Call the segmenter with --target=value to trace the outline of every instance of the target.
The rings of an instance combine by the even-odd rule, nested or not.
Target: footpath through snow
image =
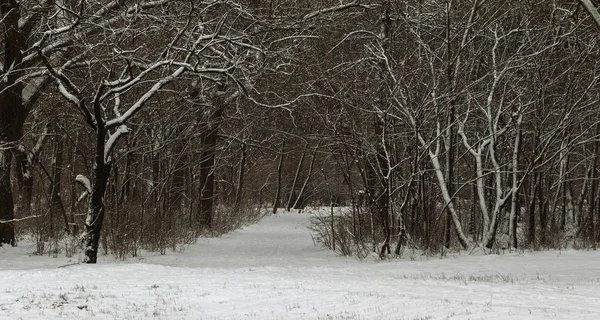
[[[309,319],[600,319],[600,252],[555,251],[518,255],[464,256],[441,259],[417,257],[417,261],[401,260],[378,262],[371,260],[360,262],[352,258],[339,257],[329,251],[314,247],[308,228],[309,215],[292,213],[268,216],[259,223],[217,238],[199,240],[182,254],[151,256],[119,263],[106,257],[97,265],[76,265],[56,268],[69,263],[69,259],[28,256],[32,247],[0,248],[0,268],[3,274],[0,284],[0,319]]]

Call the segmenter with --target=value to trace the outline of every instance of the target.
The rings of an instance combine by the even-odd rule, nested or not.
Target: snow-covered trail
[[[307,229],[308,216],[303,214],[280,214],[267,217],[257,224],[218,238],[201,240],[187,249],[184,253],[145,257],[141,260],[131,259],[125,263],[105,261],[97,265],[75,265],[62,268],[50,267],[66,261],[41,257],[26,257],[13,248],[0,248],[0,268],[3,274],[0,284],[0,319],[282,319],[600,319],[600,252],[555,251],[521,255],[487,256],[466,256],[442,259],[438,258],[382,262],[368,261],[360,262],[350,258],[338,257],[327,251],[314,247]],[[18,256],[19,265],[29,260],[28,270],[18,270],[18,266],[7,261]]]
[[[146,262],[175,266],[194,267],[223,268],[275,267],[294,267],[294,268],[327,264],[333,261],[337,263],[356,263],[355,259],[348,259],[340,258],[330,251],[315,247],[308,229],[310,215],[293,213],[282,213],[275,215],[268,215],[258,223],[216,238],[207,238],[198,240],[198,242],[186,249],[183,255],[173,255],[173,260],[158,256],[147,258]]]

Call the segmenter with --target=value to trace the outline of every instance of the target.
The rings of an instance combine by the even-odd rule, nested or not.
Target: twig
[[[43,216],[39,215],[35,215],[37,216],[31,216],[17,219],[5,220],[0,220],[0,224],[5,224],[9,223],[18,222],[34,218],[38,218]]]

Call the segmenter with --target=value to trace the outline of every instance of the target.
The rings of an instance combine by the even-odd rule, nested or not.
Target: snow
[[[309,214],[281,213],[267,216],[258,223],[218,238],[202,239],[181,253],[173,253],[163,256],[151,254],[121,262],[105,255],[96,266],[73,264],[78,258],[28,256],[33,248],[26,246],[0,248],[0,266],[3,276],[0,286],[0,319],[322,319],[600,319],[600,253],[593,251],[553,251],[530,253],[473,256],[457,254],[450,257],[427,257],[407,251],[405,259],[382,261],[371,259],[362,262],[314,247],[308,228]]]
[[[129,128],[125,125],[120,125],[115,131],[114,133],[110,134],[108,139],[105,145],[104,152],[104,162],[109,164],[110,160],[110,155],[115,144],[120,137],[125,134],[129,133]]]
[[[76,181],[82,185],[89,194],[93,193],[92,192],[92,189],[90,180],[86,177],[84,175],[78,174],[75,179]]]

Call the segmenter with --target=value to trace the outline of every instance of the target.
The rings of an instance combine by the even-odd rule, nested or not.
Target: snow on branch
[[[61,70],[55,70],[46,57],[41,51],[37,51],[44,65],[52,77],[57,83],[59,91],[69,102],[73,103],[77,107],[84,117],[89,125],[94,128],[97,126],[90,112],[86,107],[84,102],[81,98],[80,100],[81,94],[80,90],[77,87],[68,77],[64,76]]]
[[[92,189],[90,180],[86,177],[80,174],[76,176],[75,180],[84,188],[86,192],[90,194],[92,193]]]
[[[30,219],[42,217],[41,215],[37,215],[33,216],[30,216],[22,218],[13,219],[7,220],[1,220],[0,218],[0,224],[6,224],[11,223],[18,222]]]
[[[82,18],[84,7],[85,2],[83,0],[79,5],[79,12],[75,12],[72,10],[64,6],[61,6],[60,3],[52,1],[60,10],[73,16],[76,17],[75,21],[67,25],[54,29],[49,30],[44,32],[43,35],[44,37],[49,36],[56,36],[61,34],[66,33],[74,29],[80,25]]]
[[[274,109],[283,109],[289,112],[292,112],[289,108],[293,106],[295,103],[304,98],[317,96],[318,97],[323,97],[332,98],[331,96],[317,93],[311,93],[309,94],[303,94],[296,97],[292,100],[284,103],[273,105],[260,102],[256,100],[252,97],[249,94],[247,97],[250,101],[259,106]]]
[[[579,1],[589,13],[596,24],[599,29],[600,27],[600,14],[592,3],[591,0],[579,0]]]
[[[20,18],[18,22],[18,28],[23,32],[27,34],[32,30],[37,23],[42,20],[46,12],[50,11],[53,6],[55,2],[50,0],[46,0],[36,5],[31,8],[31,14],[30,14],[24,18]]]
[[[100,100],[104,100],[108,97],[112,95],[117,93],[121,93],[129,89],[138,83],[149,73],[158,68],[162,66],[168,65],[174,62],[170,60],[163,60],[148,66],[134,78],[119,79],[115,81],[109,82],[107,81],[103,84],[106,86],[112,86],[120,83],[124,83],[120,86],[112,88],[100,97]]]
[[[330,7],[314,11],[307,14],[302,18],[305,20],[311,19],[313,18],[323,14],[344,10],[346,9],[355,7],[367,9],[375,8],[376,6],[377,5],[372,5],[360,4],[360,1],[356,0],[354,1],[346,4],[342,4],[337,6]]]
[[[128,133],[129,131],[128,127],[126,125],[122,125],[117,128],[115,132],[111,134],[110,135],[106,143],[104,153],[104,160],[107,164],[110,160],[110,155],[114,147],[117,140],[123,135]]]
[[[106,122],[106,128],[109,129],[123,124],[143,107],[147,101],[159,91],[162,87],[171,82],[182,74],[183,74],[186,69],[187,68],[182,66],[170,75],[161,79],[157,82],[141,97],[126,111],[120,116],[116,118]]]
[[[25,110],[31,110],[34,104],[42,93],[43,90],[50,81],[50,78],[46,76],[41,77],[37,75],[43,75],[47,73],[45,70],[40,72],[35,72],[31,74],[20,77],[19,82],[24,81],[28,78],[32,79],[24,87],[22,91],[22,103]]]
[[[180,1],[168,0],[161,0],[147,1],[126,7],[123,14],[116,9],[122,6],[126,6],[125,1],[119,0],[114,0],[100,9],[90,15],[89,21],[93,23],[86,23],[87,28],[75,28],[65,31],[65,33],[71,30],[78,30],[68,34],[63,37],[56,37],[56,39],[47,36],[43,37],[31,46],[30,53],[24,56],[22,60],[23,63],[32,62],[38,58],[38,53],[35,51],[40,49],[43,54],[50,54],[68,46],[81,37],[92,34],[107,27],[124,18],[130,17],[139,13],[145,10]],[[46,44],[47,39],[53,39],[53,42]],[[112,16],[108,15],[115,12],[120,12]]]
[[[52,67],[47,59],[40,52],[40,55],[47,69],[51,75],[57,82],[58,87],[61,94],[69,101],[76,105],[79,105],[81,101],[78,96],[80,96],[80,93],[76,86],[66,77],[64,76],[60,70],[56,70]]]

